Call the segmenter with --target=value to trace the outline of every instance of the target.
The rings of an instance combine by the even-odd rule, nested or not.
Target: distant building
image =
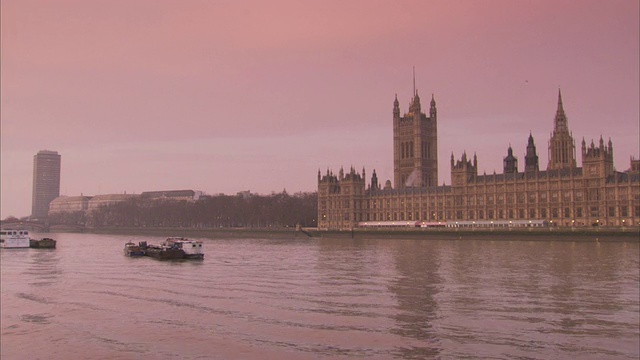
[[[236,193],[236,196],[243,199],[247,199],[253,196],[250,191],[251,190],[246,190],[248,191],[241,191]]]
[[[144,192],[141,194],[107,194],[92,196],[62,196],[58,197],[51,202],[49,210],[50,213],[57,213],[82,211],[89,212],[94,211],[103,206],[107,206],[130,200],[131,199],[138,198],[143,201],[153,202],[154,201],[182,201],[195,202],[203,196],[202,191],[184,190],[173,190],[169,191],[158,191]]]
[[[401,116],[397,95],[394,101],[393,114],[394,170],[394,180],[398,189],[409,187],[423,187],[436,186],[438,181],[437,126],[437,113],[436,104],[433,95],[430,102],[429,116],[422,112],[418,92],[414,88],[414,96],[409,106],[409,112]]]
[[[629,170],[628,171],[628,172],[635,173],[640,173],[640,159],[636,159],[633,157],[631,157],[630,162],[631,165]]]
[[[167,191],[156,191],[144,192],[140,194],[141,199],[146,200],[155,200],[178,201],[183,201],[194,202],[198,200],[203,195],[202,191],[186,190],[171,190]]]
[[[34,156],[33,177],[32,206],[31,218],[35,219],[47,218],[50,202],[60,196],[61,156],[55,151],[41,150]]]
[[[81,211],[85,212],[89,207],[89,201],[93,198],[90,196],[60,196],[55,199],[50,203],[49,208],[49,214],[59,213],[66,212],[77,212]]]
[[[553,226],[628,226],[640,224],[640,162],[632,158],[630,171],[620,173],[614,169],[612,140],[605,144],[601,136],[599,143],[582,141],[582,167],[577,167],[575,142],[569,129],[560,91],[553,130],[549,143],[549,161],[546,171],[540,171],[533,137],[530,133],[526,149],[524,172],[518,171],[518,162],[510,145],[507,151],[502,174],[478,174],[478,161],[475,153],[471,160],[465,152],[458,161],[451,153],[451,185],[437,186],[437,135],[435,102],[432,96],[429,118],[420,111],[420,100],[416,90],[407,115],[401,117],[397,97],[393,104],[394,169],[395,189],[388,179],[382,189],[374,169],[370,184],[366,185],[365,168],[361,173],[352,168],[347,174],[342,168],[337,175],[328,169],[324,175],[318,170],[318,228],[323,229],[347,229],[378,224],[382,226],[397,226],[402,223],[411,226],[457,226],[459,222],[471,226],[491,226],[495,223],[527,225],[542,224]]]
[[[140,197],[140,195],[132,194],[108,194],[106,195],[98,195],[94,196],[89,200],[88,205],[87,211],[93,211],[98,209],[99,207],[104,206],[112,205],[117,203],[122,202],[135,198]]]

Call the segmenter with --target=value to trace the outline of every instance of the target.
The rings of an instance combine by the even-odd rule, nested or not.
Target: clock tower
[[[437,126],[437,111],[435,99],[432,94],[429,109],[429,116],[422,112],[420,96],[415,88],[415,75],[414,78],[414,94],[409,106],[409,111],[402,116],[396,94],[393,109],[394,162],[394,182],[395,188],[400,189],[408,187],[430,187],[437,186],[438,180]]]

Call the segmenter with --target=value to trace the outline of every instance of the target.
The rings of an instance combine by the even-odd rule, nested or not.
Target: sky
[[[550,0],[528,1],[496,0],[388,1],[366,0],[291,1],[139,0],[1,0],[1,141],[0,218],[31,214],[33,157],[39,150],[57,150],[62,157],[61,195],[73,196],[184,189],[230,194],[248,190],[254,193],[317,191],[317,170],[366,169],[368,179],[374,168],[381,182],[393,179],[392,101],[397,94],[402,114],[407,111],[413,92],[413,70],[415,66],[415,84],[425,109],[433,93],[438,107],[439,182],[450,184],[450,156],[477,153],[480,173],[502,172],[502,161],[510,144],[522,170],[528,135],[533,134],[542,170],[548,163],[548,143],[556,110],[559,88],[581,165],[580,142],[612,138],[616,171],[628,170],[631,156],[640,157],[639,142],[639,2],[635,0]]]

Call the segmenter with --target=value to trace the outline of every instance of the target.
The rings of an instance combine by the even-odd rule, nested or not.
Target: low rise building
[[[140,196],[142,200],[171,201],[183,201],[194,202],[200,199],[203,194],[203,191],[185,190],[171,190],[167,191],[156,191],[142,192]]]
[[[91,198],[88,203],[88,207],[87,211],[92,211],[97,209],[102,206],[106,206],[129,200],[133,198],[141,197],[140,195],[132,194],[107,194],[105,195],[97,195]]]
[[[49,208],[49,214],[52,214],[64,212],[73,212],[86,211],[89,207],[89,201],[93,198],[90,196],[61,196],[56,198],[50,203]]]

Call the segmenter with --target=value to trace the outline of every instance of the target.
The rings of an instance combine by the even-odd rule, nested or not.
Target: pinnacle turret
[[[530,135],[528,140],[528,144],[526,149],[525,160],[525,172],[537,172],[539,169],[538,157],[532,134],[530,131]]]
[[[557,111],[560,112],[564,112],[563,107],[562,97],[561,95],[561,91],[559,88],[558,95],[558,104]]]
[[[568,123],[566,115],[564,111],[562,98],[560,89],[559,88],[558,96],[558,100],[557,109],[554,121],[554,129],[553,134],[560,133],[569,133],[568,127]]]
[[[509,145],[507,156],[503,158],[503,166],[504,172],[505,174],[510,173],[517,173],[517,158],[513,155],[513,151],[511,145]]]
[[[575,146],[573,138],[568,128],[568,123],[566,115],[564,111],[561,91],[559,88],[558,95],[558,102],[557,109],[554,121],[554,128],[549,143],[549,164],[547,169],[552,170],[552,169],[575,168],[576,166],[575,155]]]

